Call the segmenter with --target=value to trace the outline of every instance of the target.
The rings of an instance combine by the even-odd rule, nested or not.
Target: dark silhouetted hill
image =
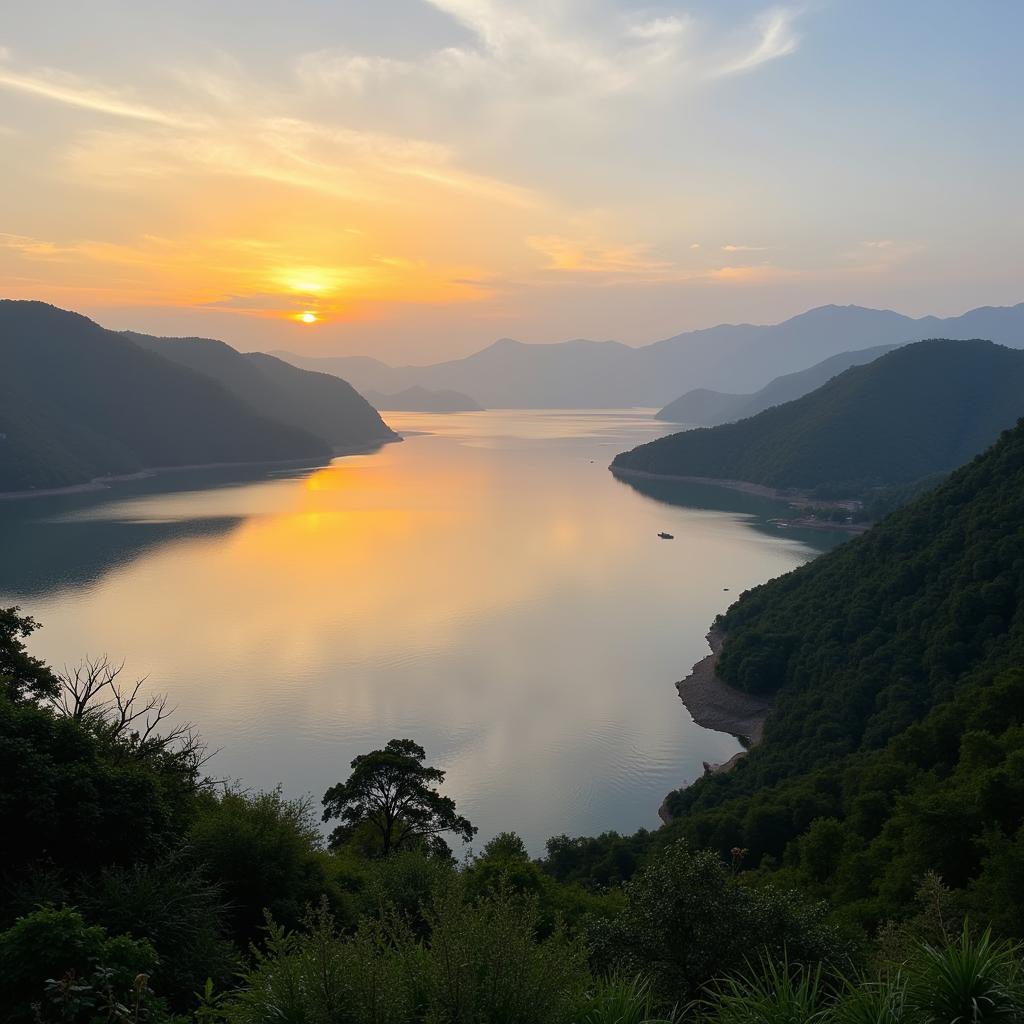
[[[864,366],[852,367],[806,396],[735,423],[672,434],[618,455],[611,465],[614,471],[638,471],[658,475],[740,480],[777,488],[817,492],[821,496],[856,496],[873,487],[898,485],[952,470],[983,450],[1024,412],[1024,353],[983,341],[932,340],[902,347]]]
[[[337,449],[353,449],[397,438],[373,407],[345,381],[333,375],[300,369],[273,356],[261,353],[242,354],[221,341],[196,338],[160,338],[126,331],[126,336],[143,348],[217,380],[252,409],[281,422],[303,429],[323,438]]]
[[[125,474],[151,467],[171,467],[198,464],[326,458],[332,453],[327,442],[312,433],[256,413],[218,382],[143,349],[123,335],[103,329],[87,318],[43,303],[0,300],[0,491],[57,487],[86,482],[97,476]]]

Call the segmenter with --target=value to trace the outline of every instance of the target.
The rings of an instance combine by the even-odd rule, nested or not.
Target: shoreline
[[[808,493],[797,489],[781,489],[741,480],[659,473],[612,465],[608,466],[613,475],[720,487],[751,495],[789,504],[797,510],[809,507],[847,509],[852,511],[860,507],[860,501],[853,499],[820,500],[811,498]],[[792,527],[811,529],[830,530],[856,534],[863,533],[871,527],[871,523],[849,523],[820,520],[811,516],[798,515],[787,519],[780,517],[769,521],[781,528]]]
[[[0,502],[24,500],[39,497],[63,496],[97,492],[109,489],[111,484],[151,478],[156,476],[198,470],[268,466],[297,467],[307,465],[314,467],[329,465],[318,458],[297,458],[286,460],[261,460],[230,462],[215,462],[175,466],[147,467],[132,473],[96,477],[88,481],[55,488],[30,489],[17,491],[0,491]],[[374,451],[385,444],[403,441],[402,435],[396,434],[390,437],[362,445],[343,446],[333,449],[331,458],[367,453]]]
[[[716,669],[725,639],[725,633],[714,625],[706,636],[712,652],[695,663],[689,675],[675,684],[679,695],[695,723],[703,728],[729,733],[741,741],[746,747],[721,764],[704,763],[704,775],[721,774],[730,771],[749,750],[761,742],[765,723],[773,708],[773,701],[739,691],[719,678]],[[667,824],[673,818],[666,806],[667,795],[658,810],[659,817]]]

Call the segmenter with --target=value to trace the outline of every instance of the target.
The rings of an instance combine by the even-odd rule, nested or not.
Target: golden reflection
[[[564,417],[489,413],[431,418],[434,436],[413,436],[370,455],[343,458],[301,479],[290,478],[104,503],[104,522],[239,521],[231,531],[156,547],[72,594],[35,602],[33,610],[45,624],[40,652],[55,664],[107,649],[172,697],[224,752],[218,769],[255,786],[284,781],[290,792],[320,791],[352,757],[391,735],[411,735],[445,758],[451,794],[485,830],[511,826],[538,837],[590,826],[580,817],[596,783],[628,810],[602,823],[636,827],[652,818],[661,795],[686,776],[679,761],[726,760],[736,749],[729,736],[694,730],[675,700],[671,682],[705,651],[704,632],[729,595],[803,561],[807,551],[778,537],[758,535],[733,516],[661,507],[611,480],[601,459],[609,451],[592,432],[588,449],[550,442],[551,434],[566,429]],[[679,538],[668,550],[655,535],[666,524]]]

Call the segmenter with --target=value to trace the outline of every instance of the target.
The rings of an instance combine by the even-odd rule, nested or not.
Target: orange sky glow
[[[0,288],[5,297],[42,299],[87,313],[109,327],[219,336],[243,349],[295,348],[310,354],[368,354],[393,362],[425,362],[474,350],[505,334],[529,341],[611,337],[635,344],[721,321],[771,322],[825,302],[889,305],[911,314],[958,312],[974,304],[1019,302],[1024,231],[1003,199],[1014,191],[1012,158],[980,165],[948,150],[947,138],[973,132],[972,153],[997,152],[1013,134],[996,115],[1000,97],[1018,95],[1019,65],[1000,43],[1014,34],[967,15],[956,31],[914,16],[912,5],[774,5],[748,0],[733,6],[661,0],[648,9],[616,0],[382,0],[380,5],[301,5],[287,21],[276,7],[242,25],[226,3],[193,16],[183,5],[97,3],[65,6],[59,25],[40,8],[21,5],[5,19],[0,44]],[[972,52],[985,53],[985,76],[942,77],[946,51],[973,35]],[[908,48],[927,56],[918,90],[899,77]],[[927,128],[932,111],[942,112],[942,131]],[[893,95],[907,105],[898,120],[891,115]]]

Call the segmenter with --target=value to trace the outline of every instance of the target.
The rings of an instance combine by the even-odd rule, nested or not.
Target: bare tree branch
[[[82,722],[114,741],[129,755],[140,759],[170,756],[180,761],[198,778],[200,770],[217,751],[209,751],[191,721],[166,726],[178,708],[170,706],[167,694],[146,695],[143,691],[147,676],[128,684],[121,681],[124,663],[114,664],[104,655],[94,659],[88,658],[71,670],[66,667],[58,676],[61,688],[47,700],[56,714]]]

